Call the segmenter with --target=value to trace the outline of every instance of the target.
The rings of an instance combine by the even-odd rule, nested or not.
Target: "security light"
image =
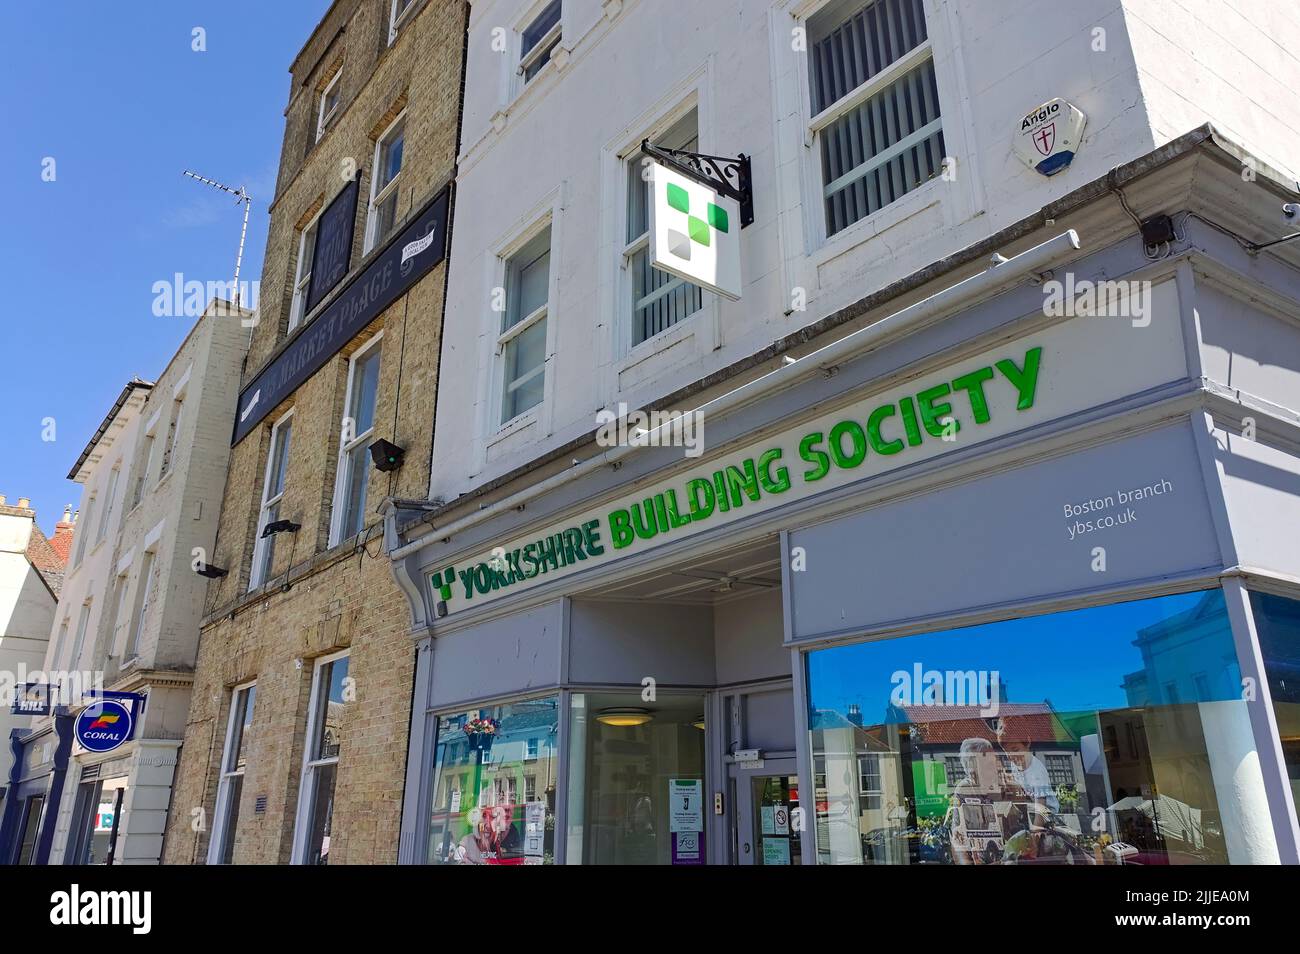
[[[300,529],[301,525],[286,519],[282,519],[267,523],[261,535],[264,538],[282,532],[295,532]]]
[[[195,572],[199,575],[211,579],[217,579],[226,576],[229,572],[225,569],[211,564],[204,563],[200,567],[196,567]]]
[[[381,438],[376,440],[369,445],[370,454],[376,469],[382,472],[390,472],[400,468],[404,458],[404,449],[397,445]]]

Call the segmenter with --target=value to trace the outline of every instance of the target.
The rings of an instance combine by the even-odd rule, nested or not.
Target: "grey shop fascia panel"
[[[756,439],[762,433],[783,429],[845,400],[846,395],[881,389],[890,381],[905,381],[919,374],[913,369],[924,364],[935,369],[1048,324],[1042,313],[1043,291],[1029,282],[962,310],[957,318],[940,321],[841,365],[834,376],[818,375],[706,424],[710,448]],[[523,518],[511,512],[471,527],[446,544],[434,541],[405,559],[407,570],[422,588],[423,606],[430,609],[436,600],[428,585],[428,574],[449,565],[462,565],[477,555],[521,534],[526,526],[542,526],[556,516],[589,506],[591,501],[612,497],[641,481],[669,480],[684,469],[680,448],[646,448],[622,461],[622,466],[559,487],[544,498],[530,502]],[[1121,277],[1172,278],[1175,263],[1151,263],[1142,253],[1140,240],[1134,237],[1100,250],[1069,265],[1078,280]],[[502,608],[491,604],[437,620],[427,608],[425,618],[416,622],[438,632],[470,624],[472,617],[490,618]],[[540,587],[553,598],[620,565],[611,560],[553,587]],[[500,602],[519,602],[512,594]],[[534,601],[541,593],[528,594]]]
[[[1185,422],[898,500],[790,532],[788,546],[802,548],[807,570],[787,573],[791,641],[801,642],[904,626],[908,621],[1198,574],[1218,573],[1223,564],[1190,422]],[[1066,517],[1064,505],[1092,508],[1100,506]],[[1099,570],[1097,548],[1104,548],[1105,570]],[[1097,526],[1113,518],[1115,526]]]

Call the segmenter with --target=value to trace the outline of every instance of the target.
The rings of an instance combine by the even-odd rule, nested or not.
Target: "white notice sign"
[[[686,833],[704,831],[703,816],[702,781],[695,779],[670,779],[669,784],[670,814],[670,831]]]
[[[659,163],[653,163],[651,176],[650,233],[651,262],[653,266],[733,300],[741,298],[740,235],[740,210],[737,201]]]

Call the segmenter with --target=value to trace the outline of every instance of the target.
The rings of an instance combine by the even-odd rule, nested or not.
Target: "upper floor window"
[[[321,92],[319,102],[316,138],[318,141],[339,112],[341,101],[341,81],[342,67],[340,66],[334,73]]]
[[[390,45],[395,41],[409,14],[416,5],[416,0],[391,0],[389,23],[388,43]]]
[[[160,479],[168,474],[173,469],[179,446],[179,433],[182,421],[184,406],[184,396],[179,396],[172,401],[172,411],[164,448],[160,474]]]
[[[67,668],[73,670],[78,668],[84,647],[92,605],[92,601],[88,600],[83,603],[80,611],[72,653]]]
[[[120,464],[114,466],[110,472],[104,496],[100,518],[96,532],[96,543],[100,542],[105,539],[112,512],[115,504],[116,496],[120,475]]]
[[[138,655],[151,600],[152,577],[155,561],[155,552],[151,550],[144,553],[139,578],[137,582],[136,610],[133,616],[131,632],[125,658],[129,659]]]
[[[505,311],[496,350],[503,360],[503,388],[501,422],[507,422],[541,402],[544,396],[548,301],[550,272],[551,231],[549,226],[528,241],[505,262]]]
[[[358,533],[365,525],[365,507],[370,469],[368,448],[373,435],[377,397],[380,352],[377,337],[361,348],[350,360],[335,486],[331,546]]]
[[[144,443],[140,457],[142,466],[136,481],[132,495],[132,507],[137,506],[141,501],[150,474],[152,470],[156,442],[154,433],[147,433],[144,438]]]
[[[522,31],[521,35],[519,72],[525,85],[549,62],[552,52],[561,39],[561,0],[551,0],[540,12]]]
[[[257,537],[255,542],[249,588],[254,589],[261,585],[270,577],[274,556],[275,535],[262,536],[266,525],[280,519],[280,505],[285,491],[287,463],[293,419],[288,414],[273,425],[271,436],[262,499],[257,526]]]
[[[827,237],[887,206],[942,171],[944,144],[932,49],[927,32],[922,0],[843,0],[831,3],[808,19],[807,28],[811,109],[810,132],[818,145]]]
[[[311,278],[320,213],[317,214],[300,234],[299,246],[294,286],[288,329],[291,332],[300,324],[305,314]]]
[[[632,344],[639,344],[698,311],[704,304],[704,291],[697,286],[652,266],[650,256],[649,216],[650,184],[646,177],[648,157],[639,148],[626,162],[627,194],[627,217],[626,244],[621,254],[623,267],[629,276],[633,329]],[[649,137],[654,144],[665,148],[698,151],[698,111],[693,109],[663,133]]]
[[[401,114],[376,141],[374,168],[371,183],[371,196],[367,224],[366,252],[370,251],[391,233],[397,222],[399,180],[402,167],[404,140],[404,114]]]
[[[84,514],[79,520],[74,543],[73,567],[79,566],[81,562],[88,545],[87,539],[90,535],[97,499],[97,493],[92,493],[87,500]]]

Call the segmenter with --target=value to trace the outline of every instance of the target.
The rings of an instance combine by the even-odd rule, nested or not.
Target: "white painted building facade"
[[[38,720],[31,738],[31,778],[24,786],[43,795],[49,804],[38,837],[46,841],[40,862],[83,864],[156,864],[160,860],[173,774],[184,733],[207,580],[194,569],[210,560],[224,486],[240,369],[249,339],[248,313],[217,299],[208,307],[155,383],[131,381],[69,476],[85,485],[82,514],[45,664],[47,673],[85,673],[82,683],[110,692],[139,694],[143,703],[128,703],[136,725],[131,740],[104,754],[91,753],[70,737],[81,705],[71,703],[63,716]]]
[[[549,59],[527,81],[519,66],[530,29],[554,4],[540,0],[474,0],[471,11],[463,124],[448,309],[431,497],[450,499],[594,429],[600,408],[643,407],[1035,212],[1078,187],[1208,121],[1269,165],[1295,175],[1300,130],[1280,112],[1300,76],[1294,48],[1276,38],[1300,31],[1300,12],[1277,3],[1221,4],[1208,0],[1033,0],[992,4],[923,0],[878,5],[884,18],[871,50],[846,47],[815,62],[808,51],[870,4],[844,0],[677,2],[673,0],[563,0]],[[684,306],[675,292],[661,315],[638,313],[639,221],[629,190],[637,147],[645,139],[712,155],[753,157],[755,223],[742,231],[743,298],[733,303],[705,293]],[[837,120],[909,74],[934,86],[905,89],[927,122],[902,120],[901,133],[924,129],[936,152],[919,164],[925,181],[891,184],[900,196],[879,208],[826,212],[824,186],[863,165],[857,126]],[[509,290],[509,267],[548,246],[543,346],[530,340],[516,350],[544,355],[544,385],[513,404],[506,398],[511,333],[529,317],[493,311],[493,289]],[[1081,146],[1068,170],[1049,179],[1027,168],[1011,151],[1025,113],[1058,96],[1079,107],[1088,119]],[[843,71],[866,80],[814,88],[813,69]],[[934,160],[953,159],[948,180]],[[882,54],[886,30],[894,31],[891,52]],[[826,161],[822,150],[834,147],[845,156]]]

